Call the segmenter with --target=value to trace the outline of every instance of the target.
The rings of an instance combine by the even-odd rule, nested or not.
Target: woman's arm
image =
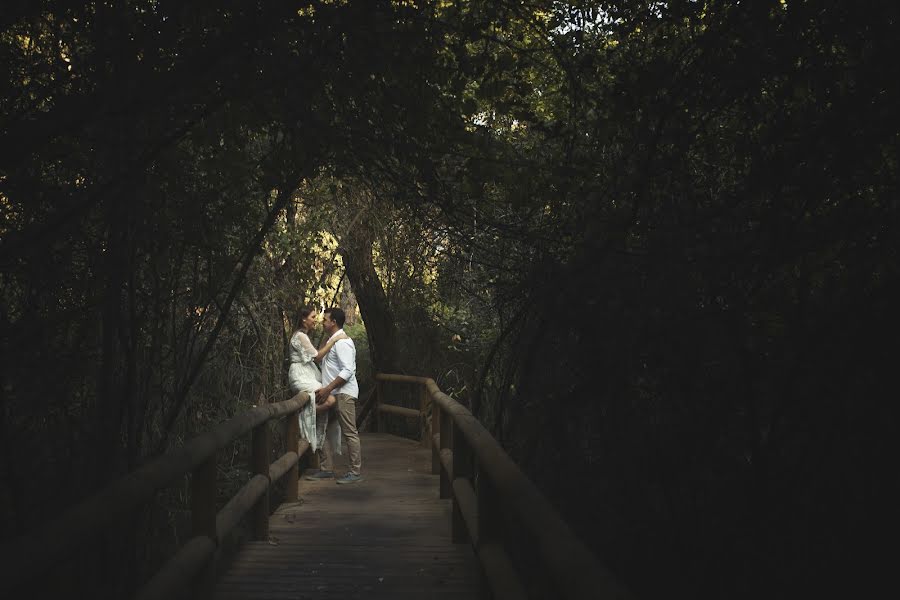
[[[296,348],[299,352],[302,348],[302,354],[305,363],[308,360],[315,360],[315,358],[317,351],[315,347],[310,340],[307,334],[299,330],[293,337],[291,341],[292,346]]]
[[[324,356],[330,351],[334,344],[341,340],[346,339],[350,339],[350,337],[343,333],[328,341],[318,352],[314,358],[315,362],[319,363]]]

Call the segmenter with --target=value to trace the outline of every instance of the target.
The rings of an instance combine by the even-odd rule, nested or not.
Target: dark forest
[[[373,371],[429,376],[476,415],[588,546],[640,598],[786,598],[860,594],[886,583],[896,529],[898,418],[895,373],[900,324],[900,208],[897,185],[900,114],[900,9],[893,3],[795,0],[612,2],[412,0],[182,3],[169,0],[91,1],[5,1],[0,28],[0,539],[11,540],[198,433],[259,402],[286,399],[284,351],[302,304],[358,306],[367,365],[359,384],[371,388]],[[177,537],[184,490],[171,489],[136,519],[135,532],[87,552],[79,564],[98,597],[130,595]],[[243,449],[237,447],[228,478],[241,476]]]

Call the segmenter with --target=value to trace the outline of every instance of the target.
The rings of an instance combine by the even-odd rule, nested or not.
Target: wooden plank
[[[213,550],[218,543],[216,516],[216,459],[215,454],[194,470],[191,480],[191,495],[192,535],[213,541]],[[215,565],[213,560],[202,563],[203,567],[193,583],[193,596],[199,599],[207,599],[212,598],[213,586],[215,579]],[[178,578],[173,578],[172,582],[177,582]],[[169,562],[178,562],[178,560],[173,560]],[[187,569],[182,568],[182,573]]]
[[[411,383],[423,385],[432,380],[426,377],[379,373],[375,375],[377,381],[381,381],[405,383]]]
[[[294,451],[297,456],[297,460],[292,462],[287,472],[285,484],[286,489],[285,502],[292,502],[297,500],[297,496],[299,476],[299,458],[302,454],[304,450],[299,447],[299,413],[289,413],[285,422],[285,451]],[[270,477],[273,477],[273,475],[270,468]],[[279,478],[274,476],[273,480]]]
[[[409,418],[419,418],[421,414],[419,410],[389,404],[381,403],[378,407],[378,411],[381,413],[387,413]]]
[[[431,474],[431,451],[416,441],[383,434],[361,434],[363,482],[350,485],[335,485],[334,480],[312,481],[300,480],[298,502],[282,504],[269,519],[270,540],[246,543],[216,584],[217,599],[265,598],[319,599],[334,598],[469,598],[479,595],[479,564],[470,546],[452,544],[450,537],[450,501],[439,499],[438,478]],[[346,468],[346,452],[334,467],[339,476]]]
[[[482,543],[478,549],[478,556],[484,569],[494,600],[515,600],[527,598],[528,595],[509,557],[500,544],[493,543]]]
[[[559,598],[584,599],[601,597],[607,600],[632,598],[631,592],[611,573],[574,533],[536,486],[529,480],[493,437],[467,409],[439,390],[431,379],[425,384],[429,389],[434,403],[440,406],[443,418],[453,420],[453,444],[455,476],[464,476],[462,448],[466,447],[477,459],[483,473],[489,477],[504,509],[516,517],[518,524],[534,536],[537,556],[546,567],[559,591]],[[458,521],[454,512],[454,527]]]
[[[252,429],[251,450],[251,469],[254,474],[269,477],[269,459],[271,443],[271,434],[267,423],[263,423]],[[269,493],[269,485],[266,488],[251,510],[252,514],[252,526],[254,539],[266,539],[268,535]]]
[[[269,485],[269,478],[261,474],[255,476],[243,486],[239,490],[218,513],[216,519],[216,526],[218,534],[223,539],[240,521],[250,509],[266,491]]]
[[[461,534],[458,536],[462,541],[467,537],[473,546],[478,548],[480,538],[478,502],[474,489],[470,480],[466,478],[461,477],[453,480],[452,486],[454,493],[454,498],[455,506],[458,511],[467,532],[467,536]]]

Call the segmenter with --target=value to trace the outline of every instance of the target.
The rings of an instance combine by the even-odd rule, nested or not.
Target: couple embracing
[[[292,393],[309,392],[312,401],[308,402],[300,412],[300,435],[309,442],[312,450],[319,456],[320,470],[306,479],[329,479],[335,477],[332,469],[334,456],[341,453],[341,438],[346,439],[349,455],[349,472],[336,480],[340,484],[362,481],[360,441],[356,425],[356,401],[360,393],[356,377],[356,351],[352,339],[343,332],[345,313],[339,308],[328,308],[323,313],[323,328],[329,338],[318,351],[308,337],[318,321],[314,307],[304,307],[299,310],[299,327],[290,340],[288,381]]]

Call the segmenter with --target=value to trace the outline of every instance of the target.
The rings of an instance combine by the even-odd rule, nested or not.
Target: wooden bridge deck
[[[479,575],[478,562],[468,544],[452,544],[450,536],[450,501],[438,498],[438,477],[431,474],[431,453],[414,441],[385,434],[362,434],[363,482],[337,486],[333,480],[299,482],[299,502],[282,505],[270,518],[270,541],[246,543],[216,585],[216,598],[221,600],[242,598],[307,600],[338,598],[342,599],[471,598],[478,595]],[[335,471],[340,475],[347,467],[339,462]]]

